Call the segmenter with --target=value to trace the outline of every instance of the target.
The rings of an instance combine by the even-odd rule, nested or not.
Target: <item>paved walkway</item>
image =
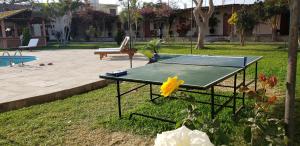
[[[18,67],[20,66],[0,68],[0,104],[3,103],[14,101],[47,94],[77,87],[95,82],[99,82],[99,74],[120,69],[129,69],[129,60],[127,55],[111,55],[103,60],[99,60],[99,55],[94,55],[92,50],[88,50],[62,50],[36,51],[32,52],[26,51],[22,52],[24,56],[33,55],[38,57],[39,59],[35,61],[25,63],[25,67]],[[133,61],[133,67],[142,66],[147,63],[147,59],[140,54],[135,54]],[[39,66],[42,62],[46,66]],[[46,65],[49,63],[53,63],[53,65]]]

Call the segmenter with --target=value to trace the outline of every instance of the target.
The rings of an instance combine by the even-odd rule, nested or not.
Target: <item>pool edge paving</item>
[[[4,102],[0,103],[0,112],[4,112],[12,110],[19,109],[24,107],[28,107],[34,105],[50,102],[57,100],[60,100],[65,99],[74,95],[76,95],[88,92],[94,90],[102,88],[106,86],[113,81],[105,80],[101,80],[96,82],[95,82],[80,86],[55,92],[50,93],[42,95],[35,96],[11,101]]]
[[[24,67],[15,66],[11,67],[0,68],[0,112],[3,112],[29,106],[66,98],[75,95],[104,87],[110,82],[106,80],[99,79],[99,75],[103,73],[118,70],[125,70],[129,68],[130,64],[128,57],[128,55],[122,54],[110,55],[103,60],[99,60],[99,56],[93,54],[94,49],[78,49],[74,50],[45,50],[31,52],[27,51],[23,51],[23,55],[35,56],[40,59],[30,62],[26,62]],[[133,67],[144,66],[149,60],[140,54],[136,54],[133,59]],[[49,65],[49,63],[53,63],[53,65]]]

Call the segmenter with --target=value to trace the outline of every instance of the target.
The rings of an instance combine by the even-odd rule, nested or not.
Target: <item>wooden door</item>
[[[231,15],[230,15],[226,13],[225,13],[223,17],[223,35],[225,36],[229,36],[230,34],[230,29],[231,31],[230,27],[231,27],[229,23],[228,24],[228,19],[229,19]]]
[[[145,21],[144,24],[144,34],[145,36],[143,37],[151,37],[150,26],[150,22],[149,21]]]

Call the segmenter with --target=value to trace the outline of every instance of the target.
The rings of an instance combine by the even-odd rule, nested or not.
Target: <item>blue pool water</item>
[[[9,66],[10,64],[10,59],[14,64],[18,64],[22,62],[23,61],[24,63],[27,62],[33,61],[38,59],[34,56],[0,56],[0,67]]]

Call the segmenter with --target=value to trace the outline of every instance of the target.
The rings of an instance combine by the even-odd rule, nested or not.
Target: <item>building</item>
[[[115,33],[116,34],[118,26],[119,21],[118,20],[117,11],[118,5],[106,4],[99,4],[98,0],[91,0],[89,6],[82,6],[77,9],[76,12],[74,12],[72,16],[71,33],[71,38],[69,39],[76,41],[99,41],[97,40],[113,41],[113,37]],[[47,25],[49,26],[47,30],[49,35],[49,40],[56,40],[56,30],[54,30],[55,26],[53,26]],[[93,34],[87,34],[88,31],[95,31]],[[89,28],[92,28],[92,30],[89,30]],[[54,24],[56,23],[52,23],[52,25]]]
[[[197,33],[198,29],[196,25],[195,21],[190,21],[195,18],[192,14],[192,7],[187,9],[183,9],[175,10],[175,17],[171,26],[168,23],[168,21],[155,18],[150,20],[148,19],[144,20],[140,23],[140,27],[138,32],[133,32],[140,35],[138,36],[142,38],[157,37],[158,35],[158,31],[159,27],[162,27],[162,31],[165,37],[170,31],[170,37],[189,37],[187,36],[197,37]],[[230,36],[231,32],[236,29],[232,25],[228,24],[228,19],[231,17],[232,13],[240,9],[244,6],[247,7],[251,7],[251,5],[233,4],[228,5],[220,5],[215,7],[214,15],[212,16],[214,20],[214,26],[209,25],[209,29],[205,31],[207,31],[207,36],[220,36],[225,37]],[[255,27],[252,34],[257,37],[268,37],[272,35],[272,29],[270,25],[266,22],[262,22]],[[278,32],[280,36],[287,36],[289,31],[289,13],[284,13],[279,16],[278,27]],[[208,9],[207,7],[203,9]]]
[[[22,35],[23,28],[29,28],[31,35],[32,38],[39,38],[38,46],[44,46],[47,44],[46,35],[45,19],[40,15],[33,13],[33,11],[29,9],[19,9],[17,10],[12,10],[0,12],[0,20],[1,24],[0,29],[0,48],[5,48],[3,49],[12,48],[17,48],[23,44],[21,44],[20,35]]]
[[[91,0],[91,2],[90,2],[93,9],[97,11],[101,11],[105,13],[110,14],[114,16],[118,15],[117,14],[117,9],[119,5],[111,4],[101,4],[100,5],[99,0]]]
[[[85,11],[80,11],[73,14],[73,16],[71,28],[71,36],[73,40],[80,41],[113,41],[113,39],[120,25],[121,25],[117,16],[109,14],[99,11],[92,10],[89,10]]]

